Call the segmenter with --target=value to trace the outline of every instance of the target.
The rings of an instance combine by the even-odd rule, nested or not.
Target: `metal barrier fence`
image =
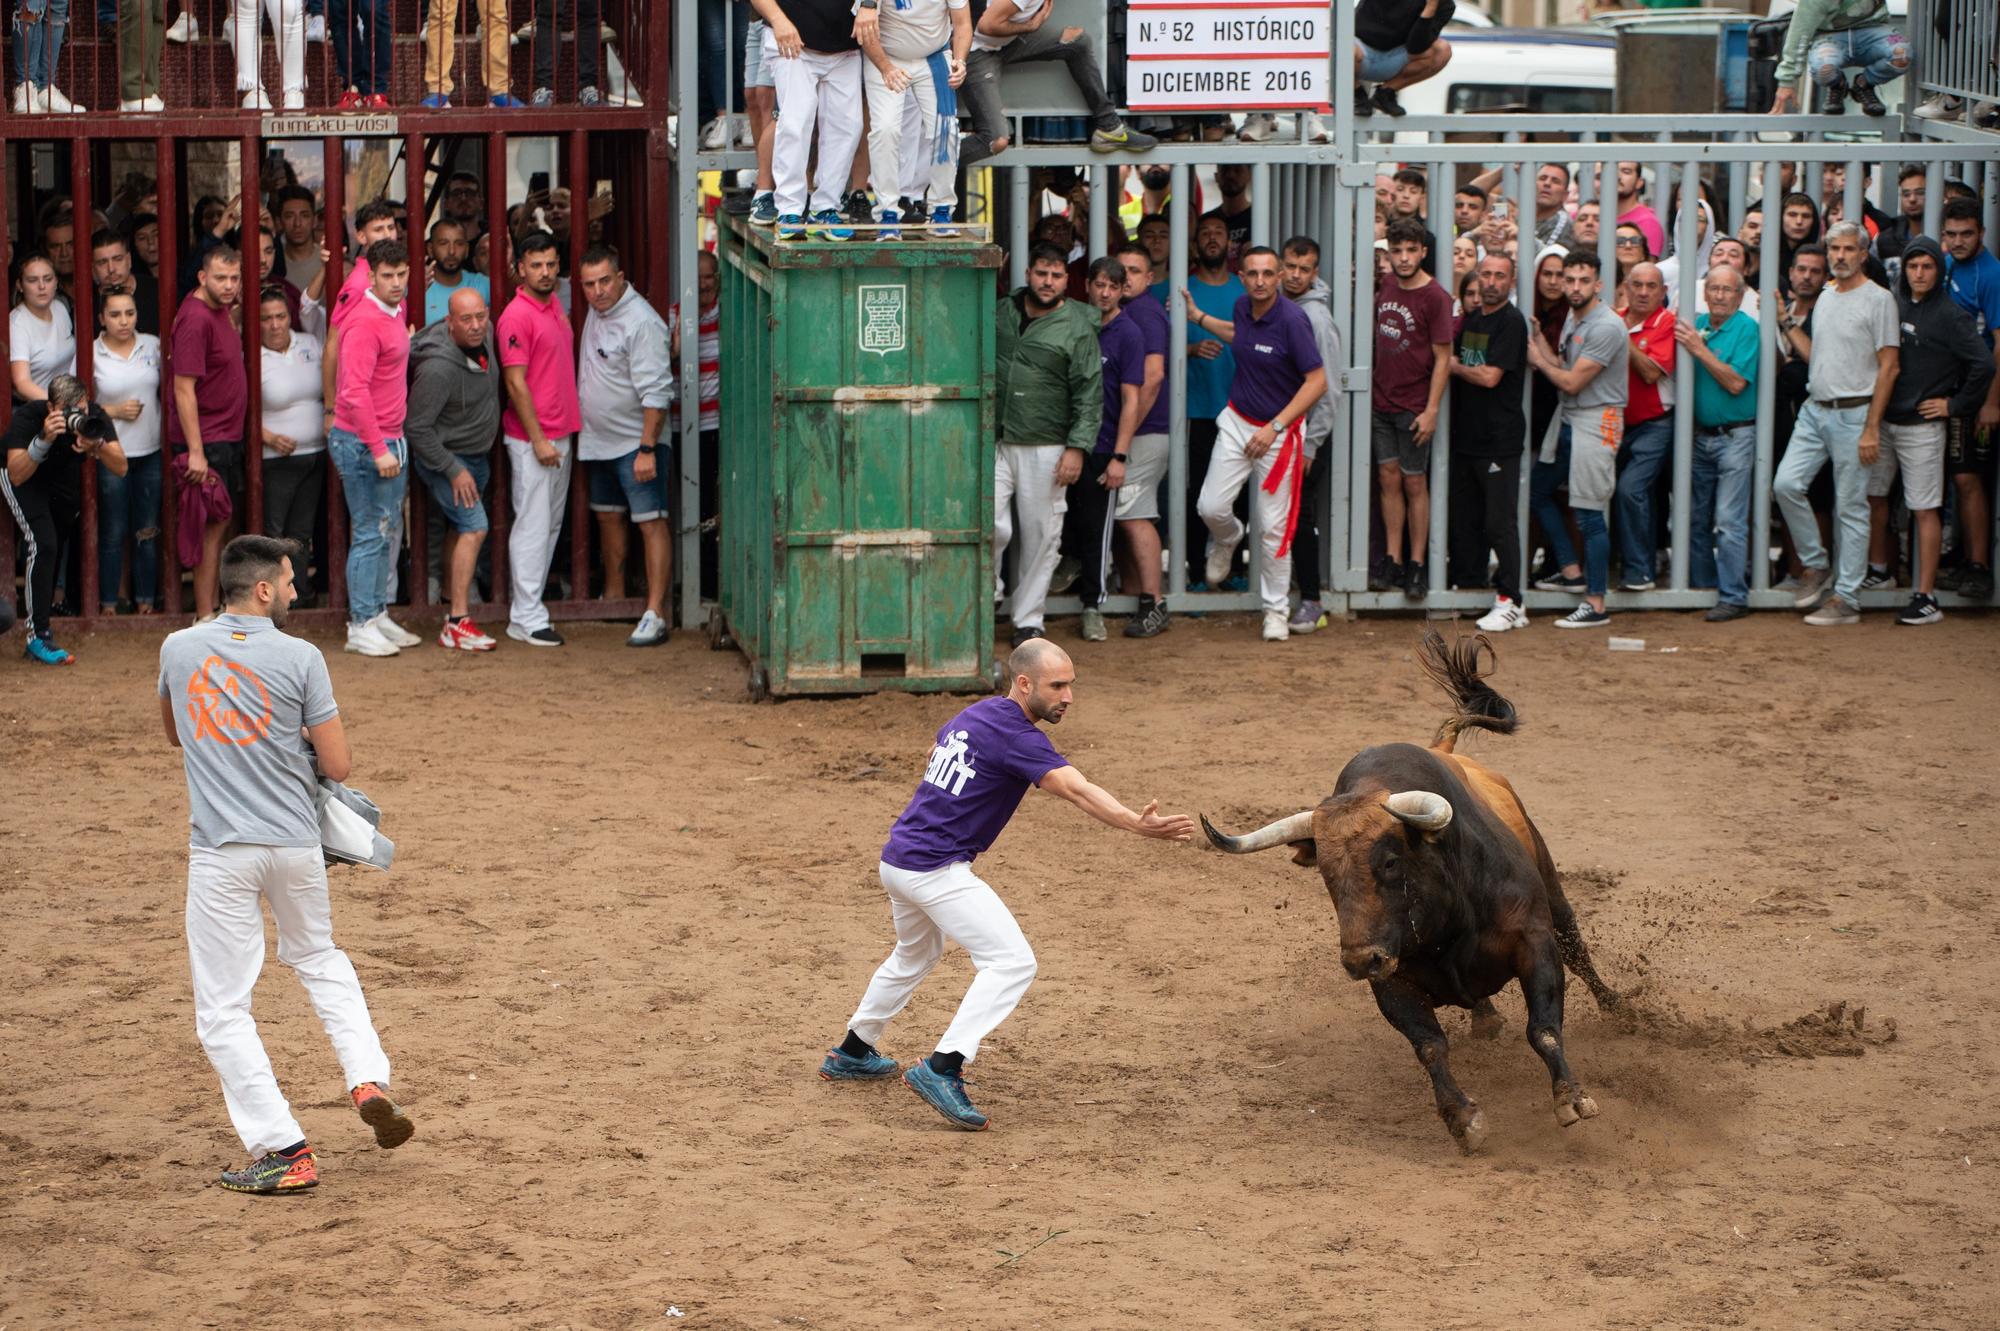
[[[1969,103],[2000,103],[2000,4],[1993,0],[1910,0],[1906,22],[1907,34],[1914,48],[1916,77],[1906,80],[1920,90],[1919,99],[1939,93],[1964,99]]]

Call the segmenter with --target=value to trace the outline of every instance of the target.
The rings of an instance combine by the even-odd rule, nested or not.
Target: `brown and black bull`
[[[1555,1118],[1565,1128],[1599,1112],[1568,1067],[1562,1042],[1565,965],[1587,984],[1602,1009],[1616,1006],[1619,997],[1597,976],[1546,845],[1507,779],[1454,751],[1459,734],[1473,728],[1512,734],[1519,726],[1513,706],[1483,681],[1479,653],[1492,651],[1484,636],[1449,644],[1434,629],[1425,635],[1418,662],[1455,704],[1429,749],[1401,742],[1363,749],[1341,771],[1333,794],[1318,805],[1236,838],[1201,820],[1211,843],[1232,854],[1289,846],[1296,864],[1317,865],[1337,909],[1343,966],[1354,979],[1369,981],[1380,1011],[1410,1042],[1433,1084],[1439,1113],[1463,1150],[1477,1149],[1486,1135],[1481,1110],[1455,1083],[1447,1063],[1447,1040],[1434,1011],[1440,1004],[1472,1009],[1475,1030],[1491,1035],[1501,1025],[1490,996],[1518,978],[1528,1009],[1528,1041],[1552,1074]]]

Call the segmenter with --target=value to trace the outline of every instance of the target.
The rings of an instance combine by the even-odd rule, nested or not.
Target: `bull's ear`
[[[1316,842],[1311,840],[1303,840],[1292,843],[1293,855],[1293,861],[1296,865],[1305,866],[1315,866],[1317,862]]]

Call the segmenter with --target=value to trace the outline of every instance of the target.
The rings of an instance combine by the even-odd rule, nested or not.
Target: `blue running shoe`
[[[25,654],[28,658],[45,665],[63,666],[73,664],[75,659],[71,653],[55,644],[51,638],[30,634],[26,643]]]
[[[984,1131],[989,1125],[989,1118],[972,1105],[966,1095],[962,1078],[938,1073],[931,1069],[927,1060],[920,1060],[904,1072],[903,1081],[919,1096],[955,1125],[969,1131]]]
[[[842,242],[852,240],[855,233],[838,211],[833,209],[824,209],[812,215],[813,229],[820,239]]]
[[[774,192],[764,191],[754,195],[749,219],[754,226],[773,226],[778,220]]]
[[[797,240],[804,239],[806,234],[805,222],[802,216],[796,213],[780,215],[776,221],[776,237],[782,240]]]
[[[500,109],[518,109],[525,108],[528,104],[509,92],[500,94],[489,98],[489,107]]]
[[[883,211],[878,220],[880,229],[874,233],[877,241],[899,241],[901,237],[899,225],[902,217],[897,210],[889,209]]]
[[[434,92],[421,99],[419,105],[426,109],[438,110],[449,109],[452,105],[448,97],[442,93]]]
[[[846,1080],[881,1080],[892,1076],[900,1071],[900,1063],[876,1050],[863,1057],[850,1056],[836,1046],[829,1051],[819,1070],[820,1079],[831,1081]]]
[[[929,219],[931,236],[941,239],[956,238],[960,233],[957,227],[953,224],[952,211],[949,207],[938,206],[932,210]]]

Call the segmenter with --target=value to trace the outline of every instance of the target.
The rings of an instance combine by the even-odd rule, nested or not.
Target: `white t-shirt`
[[[322,392],[322,343],[312,334],[294,331],[287,352],[276,352],[267,347],[261,347],[263,429],[292,438],[298,444],[292,456],[305,456],[325,450],[324,403]],[[266,461],[283,455],[265,445],[262,455]]]
[[[1026,25],[1049,0],[992,0],[992,7],[1013,7],[1019,12],[1007,21],[1011,25]],[[975,29],[972,39],[973,49],[997,51],[1013,39],[1012,35],[1005,37],[992,37]]]
[[[75,346],[74,327],[68,308],[58,299],[51,304],[47,321],[39,318],[25,305],[16,306],[10,316],[10,360],[28,363],[31,380],[45,391],[55,375],[75,372]]]
[[[885,0],[880,10],[880,35],[884,53],[893,59],[920,61],[949,47],[951,29],[950,10],[961,10],[967,7],[968,0]],[[1013,0],[995,0],[996,3],[1011,3]]]
[[[137,332],[130,356],[118,356],[99,336],[93,348],[94,399],[105,407],[135,399],[141,403],[141,414],[134,420],[114,420],[120,446],[128,460],[160,452],[163,423],[161,413],[162,353],[158,336]]]
[[[1818,298],[1813,310],[1809,395],[1816,400],[1863,397],[1873,394],[1879,373],[1877,353],[1881,348],[1900,347],[1900,320],[1897,300],[1887,290],[1864,278],[1852,291],[1843,292],[1830,283]]]

